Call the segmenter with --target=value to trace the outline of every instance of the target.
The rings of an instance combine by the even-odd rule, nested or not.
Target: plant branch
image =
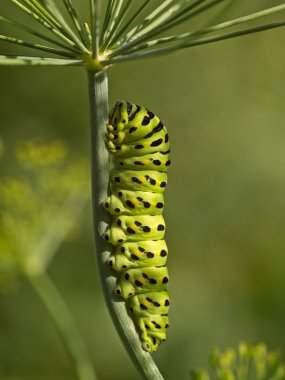
[[[123,22],[130,7],[132,2],[132,0],[126,0],[124,7],[122,7],[118,15],[117,20],[105,41],[104,42],[105,47],[106,45],[106,49],[108,49],[108,46],[113,44],[114,36],[122,23]]]
[[[68,308],[52,281],[45,273],[39,276],[25,276],[31,285],[36,292],[46,308],[56,328],[64,346],[69,355],[71,360],[75,367],[77,374],[79,380],[97,380],[95,373],[90,360],[87,354],[85,345],[78,330],[71,314]]]
[[[159,23],[164,20],[168,18],[176,12],[182,7],[181,3],[173,5],[174,0],[166,0],[156,8],[147,16],[145,20],[131,29],[124,38],[124,41],[131,41],[133,37],[137,38],[141,36],[147,32],[150,28],[154,28],[154,23],[155,21]],[[123,41],[120,41],[119,43],[120,45]]]
[[[120,12],[123,5],[123,0],[117,0],[112,3],[113,6],[111,7],[110,14],[110,18],[108,24],[104,33],[104,38],[101,47],[104,51],[106,47],[110,37],[112,37],[112,33],[115,28],[116,31],[116,24],[117,24],[120,17]]]
[[[15,55],[0,55],[0,66],[82,66],[84,61],[80,60],[62,59],[54,58],[38,57],[34,57]]]
[[[54,33],[60,38],[65,39],[67,43],[72,43],[72,45],[76,46],[83,52],[88,53],[88,49],[85,46],[69,26],[64,20],[65,19],[61,16],[60,20],[57,20],[56,16],[50,9],[58,9],[50,4],[49,12],[45,10],[45,14],[32,8],[32,9],[25,6],[17,0],[11,0],[13,3],[30,16]],[[25,0],[25,2],[30,4],[31,0]],[[44,15],[46,14],[50,16],[48,18]],[[51,20],[55,20],[55,22],[49,21]]]
[[[120,38],[123,34],[127,32],[134,21],[141,13],[149,3],[151,1],[149,0],[145,0],[145,2],[141,4],[141,5],[134,13],[131,17],[125,24],[121,29],[122,30],[117,31],[117,34],[115,35],[111,44],[115,44]],[[126,37],[125,35],[124,39],[124,41]]]
[[[182,42],[189,43],[193,41],[193,37],[211,33],[221,30],[233,27],[237,25],[258,19],[272,14],[278,12],[285,10],[285,4],[278,6],[261,11],[245,16],[244,16],[203,29],[194,30],[194,31],[178,35],[175,35],[167,37],[163,37],[159,39],[155,40],[149,41],[136,47],[127,52],[129,53],[133,53],[136,51],[141,51],[155,46],[167,44],[174,42],[177,43],[177,46],[180,47]],[[115,56],[115,52],[109,56]]]
[[[177,4],[173,5],[168,9],[169,5],[175,1],[171,0],[166,0],[156,9],[149,15],[143,23],[138,26],[133,38],[127,39],[127,43],[118,50],[119,53],[123,52],[136,45],[147,40],[152,37],[157,35],[179,23],[180,17],[190,17],[188,14],[189,12],[197,7],[201,4],[209,0],[195,0],[185,7],[181,4]],[[213,0],[219,2],[224,0]]]
[[[108,153],[105,147],[105,127],[108,120],[108,86],[106,72],[88,72],[89,88],[90,113],[91,150],[92,174],[92,193],[93,215],[93,223],[95,243],[97,266],[105,299],[114,324],[130,356],[137,368],[143,380],[164,380],[150,354],[142,350],[141,343],[132,321],[128,315],[124,302],[117,300],[114,296],[114,290],[116,283],[116,279],[110,272],[110,268],[107,266],[106,261],[110,254],[110,246],[101,238],[111,220],[102,207],[102,203],[106,198],[108,194],[108,180],[109,176],[108,157]]]
[[[99,47],[100,27],[100,11],[101,1],[99,0],[90,0],[90,8],[92,24],[91,25],[92,29],[91,34],[92,32],[93,57],[94,59],[98,59],[99,53]]]
[[[72,0],[64,0],[64,2],[65,6],[76,29],[80,37],[83,44],[86,45],[89,43],[88,38],[85,31],[83,27],[80,19],[76,9]]]
[[[58,23],[46,9],[35,0],[22,0],[26,5],[30,11],[35,13],[36,14],[42,19],[53,27],[58,28],[56,29],[60,28],[60,24],[58,24]]]
[[[207,38],[203,38],[188,42],[183,42],[183,43],[158,49],[154,49],[135,53],[131,54],[127,54],[113,59],[105,60],[101,62],[103,66],[108,66],[116,63],[128,61],[136,59],[140,59],[152,57],[159,56],[183,49],[195,46],[202,45],[236,37],[247,35],[280,27],[285,25],[285,19],[280,21],[250,28],[243,29],[235,32],[227,33],[221,35],[213,36]]]
[[[0,40],[9,43],[25,46],[30,48],[55,54],[65,57],[72,58],[74,58],[74,53],[69,52],[65,51],[59,50],[55,48],[42,45],[28,42],[22,40],[7,36],[3,35],[0,35]]]
[[[76,48],[76,43],[69,38],[63,33],[56,28],[52,26],[36,14],[22,4],[17,0],[11,0],[15,5],[34,19],[47,29],[54,34],[59,38],[69,45]]]
[[[100,46],[102,43],[105,39],[105,34],[109,24],[111,15],[112,14],[113,0],[108,0],[108,2],[106,6],[105,13],[103,21],[103,24],[100,37]]]
[[[52,43],[53,44],[78,54],[79,51],[76,49],[66,44],[64,44],[52,38],[33,29],[27,26],[8,18],[1,16],[0,17],[0,22],[2,22],[12,26],[20,30],[22,30],[35,36]]]

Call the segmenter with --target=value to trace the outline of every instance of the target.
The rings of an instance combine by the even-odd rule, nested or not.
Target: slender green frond
[[[62,14],[54,0],[39,0],[49,11],[50,13],[57,21],[63,29],[70,32],[71,30],[70,26],[69,25]]]
[[[125,41],[131,41],[135,35],[136,39],[140,37],[148,31],[149,29],[155,26],[154,22],[159,23],[177,12],[182,7],[182,3],[175,4],[174,0],[165,0],[163,3],[147,16],[145,20],[130,30],[124,38],[123,41],[118,42],[121,44]]]
[[[10,25],[20,30],[22,30],[42,39],[52,43],[58,46],[78,54],[78,50],[75,49],[68,45],[66,45],[50,37],[35,30],[20,23],[14,21],[8,18],[0,16],[0,22],[2,22]]]
[[[0,55],[0,66],[79,66],[83,65],[83,61],[81,60],[61,59],[55,58],[37,57],[33,57],[13,55]]]
[[[185,42],[162,48],[133,53],[124,55],[117,58],[106,60],[100,63],[105,66],[108,66],[115,63],[124,62],[136,59],[148,58],[149,57],[160,56],[171,52],[180,50],[186,48],[210,43],[223,40],[246,35],[263,31],[280,27],[285,25],[285,19],[280,21],[271,23],[249,28],[244,29],[237,31],[209,37],[193,40],[194,41]]]
[[[274,13],[279,12],[285,10],[285,4],[277,6],[245,16],[225,22],[206,28],[183,34],[160,38],[160,39],[149,41],[134,48],[129,52],[133,53],[137,51],[141,51],[147,49],[152,48],[159,45],[164,45],[175,42],[175,43],[180,44],[184,41],[186,43],[192,41],[194,37],[205,34],[216,32],[220,30],[232,27],[244,23],[256,20],[260,18],[265,17]],[[112,57],[112,55],[109,56]]]
[[[28,42],[22,40],[7,36],[3,35],[0,35],[0,40],[6,42],[10,43],[24,46],[38,50],[43,51],[44,51],[58,55],[65,57],[73,58],[74,54],[69,52],[58,50],[58,49],[42,45]]]
[[[29,9],[22,4],[17,0],[9,0],[30,16],[51,32],[70,46],[77,48],[76,44],[69,38],[64,34],[56,28],[52,26]]]
[[[63,25],[63,21],[65,21],[61,12],[58,8],[55,2],[55,0],[38,0],[60,24],[61,26]]]
[[[93,58],[98,58],[99,54],[99,48],[100,28],[100,19],[101,1],[99,0],[90,0],[91,20],[92,22],[91,27],[92,25],[92,30]]]
[[[127,31],[132,25],[135,20],[141,13],[146,7],[150,2],[152,0],[145,0],[145,2],[136,10],[132,16],[118,32],[114,37],[111,43],[109,44],[115,44]]]
[[[29,6],[31,10],[38,14],[38,16],[45,20],[46,20],[46,22],[53,26],[57,27],[55,28],[60,28],[60,24],[58,22],[47,9],[40,4],[39,1],[35,0],[21,0],[28,6]]]
[[[107,50],[108,48],[109,47],[107,46],[112,45],[112,41],[115,34],[118,29],[124,20],[129,9],[131,5],[132,1],[133,0],[126,0],[126,2],[124,6],[121,9],[119,13],[117,18],[117,22],[113,25],[113,27],[108,36],[104,42],[104,44],[106,47]]]
[[[113,30],[113,28],[115,28],[119,18],[121,9],[123,5],[124,0],[115,0],[113,3],[112,9],[111,10],[110,21],[108,25],[104,34],[105,34],[104,40],[102,41],[102,45],[101,47],[103,51],[106,47],[109,37]]]
[[[194,9],[204,2],[209,0],[196,0],[193,2],[191,4],[181,9],[178,4],[172,7],[160,17],[152,22],[147,29],[145,29],[140,33],[136,33],[134,38],[121,47],[122,48],[117,49],[117,53],[121,54],[127,52],[131,48],[161,33],[174,26],[178,21],[181,17],[189,17],[188,12]],[[216,3],[224,0],[214,0],[215,4]],[[168,3],[169,0],[162,4]],[[167,17],[165,16],[167,13]]]
[[[85,29],[83,27],[79,16],[72,0],[64,0],[64,3],[67,10],[71,18],[80,37],[83,44],[85,45],[89,43],[86,33]]]
[[[22,0],[22,1],[26,6],[31,11],[43,20],[52,26],[56,28],[59,28],[60,26],[56,21],[42,5],[37,2],[39,1],[33,0]]]
[[[79,49],[84,52],[88,52],[88,50],[81,41],[72,30],[66,22],[61,22],[65,19],[61,16],[61,21],[57,20],[55,14],[52,12],[53,8],[53,0],[48,0],[50,5],[49,13],[53,19],[57,21],[57,27],[50,22],[48,22],[42,17],[38,14],[34,12],[29,8],[25,6],[17,0],[9,0],[16,5],[22,10],[41,24],[66,42],[75,46]],[[33,0],[23,0],[29,2]],[[46,0],[42,0],[43,4]],[[61,13],[58,10],[57,13]],[[56,7],[53,9],[57,9]]]
[[[203,4],[195,9],[194,10],[190,9],[191,13],[187,12],[185,14],[181,14],[178,18],[170,22],[169,23],[169,24],[165,26],[164,30],[166,30],[174,27],[186,21],[187,21],[196,16],[215,6],[216,5],[218,5],[224,1],[226,0],[212,0],[208,2],[210,3]],[[207,1],[209,0],[205,0]]]
[[[102,28],[100,38],[100,46],[105,39],[106,30],[107,30],[110,20],[112,12],[112,9],[114,4],[114,0],[108,0],[108,2],[106,6],[105,14]]]
[[[89,27],[88,23],[84,23],[84,27],[85,31],[88,41],[88,44],[91,51],[92,48],[92,35],[90,30]]]

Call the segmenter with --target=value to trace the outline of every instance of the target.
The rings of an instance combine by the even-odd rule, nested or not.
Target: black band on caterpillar
[[[109,257],[108,263],[118,274],[118,282],[114,293],[126,300],[126,307],[136,326],[144,349],[150,352],[157,350],[160,343],[166,339],[166,332],[169,326],[168,311],[170,303],[167,288],[169,278],[166,263],[168,252],[164,238],[165,228],[165,223],[162,215],[164,204],[163,192],[167,184],[167,176],[166,172],[170,164],[169,156],[170,152],[168,134],[163,124],[158,117],[143,107],[119,100],[111,111],[106,136],[106,146],[113,156],[115,169],[110,173],[111,193],[102,206],[113,216],[113,223],[104,235],[104,239],[116,247],[114,254]]]

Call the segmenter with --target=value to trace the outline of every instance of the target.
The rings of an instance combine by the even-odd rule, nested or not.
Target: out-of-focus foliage
[[[15,282],[19,274],[36,275],[46,270],[48,265],[63,241],[67,239],[71,232],[77,225],[78,219],[83,208],[89,198],[89,168],[88,161],[84,158],[72,158],[66,145],[60,141],[56,141],[49,143],[43,143],[39,141],[30,141],[17,144],[16,155],[19,167],[19,174],[14,176],[3,175],[0,182],[0,290],[5,290]]]
[[[208,380],[212,379],[223,380],[285,380],[285,364],[281,359],[281,351],[268,351],[266,344],[262,343],[255,345],[241,341],[237,349],[229,348],[222,353],[218,347],[213,350],[210,356],[211,374],[206,370],[200,369],[192,371],[193,380]]]

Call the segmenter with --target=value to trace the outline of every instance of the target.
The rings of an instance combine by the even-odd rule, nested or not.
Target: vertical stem
[[[93,369],[92,364],[89,358],[83,341],[78,331],[69,309],[51,280],[45,273],[37,276],[27,276],[27,278],[34,289],[45,306],[56,327],[63,344],[70,357],[72,362],[74,365],[79,380],[98,380]]]
[[[107,198],[109,177],[108,156],[104,141],[105,129],[108,118],[108,87],[107,76],[105,72],[88,72],[89,88],[91,143],[92,196],[93,212],[93,221],[97,266],[103,291],[108,308],[114,324],[126,348],[129,355],[138,369],[142,379],[147,380],[164,380],[150,354],[144,351],[133,323],[127,313],[124,302],[116,300],[113,294],[116,282],[115,278],[110,271],[106,264],[106,260],[110,254],[110,245],[105,242],[101,237],[110,221],[108,216],[102,207],[102,202]]]

